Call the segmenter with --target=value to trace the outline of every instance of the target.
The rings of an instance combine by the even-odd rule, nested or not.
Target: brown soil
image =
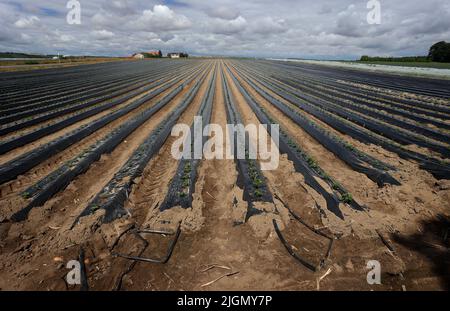
[[[61,130],[46,136],[31,143],[13,150],[0,156],[0,165],[10,161],[20,155],[30,151],[56,139],[82,126],[93,122],[104,116],[117,111],[129,105],[133,102],[158,89],[176,78],[174,78],[158,87],[144,92],[130,99],[119,105],[88,118],[82,120]],[[169,93],[169,92],[182,83],[181,81],[174,86],[156,96],[145,104],[133,111],[117,120],[113,122],[119,124],[124,122],[123,118],[135,115],[148,108],[148,103],[153,103],[159,100]],[[41,127],[49,125],[69,116],[70,114],[62,117],[53,119],[48,123],[43,123],[26,129],[26,132],[18,131],[13,133],[10,138],[7,134],[1,138],[6,140],[15,137],[21,136]],[[104,104],[110,102],[117,98],[109,100],[101,103]]]
[[[42,127],[48,126],[58,122],[72,116],[76,115],[79,111],[67,114],[60,117],[53,118],[47,121],[16,131],[12,133],[1,136],[1,139],[7,140],[27,134],[36,130]],[[104,115],[128,105],[131,101],[135,100],[156,89],[157,88],[152,88],[151,90],[144,92],[121,104],[116,106],[113,108],[103,112],[97,114],[89,118],[85,119],[74,125],[76,127],[80,125],[88,123],[101,117]],[[106,104],[123,97],[128,94],[118,96],[111,99],[103,101],[93,106],[89,107],[89,109],[97,106]],[[37,115],[33,117],[40,116]],[[149,85],[145,85],[145,87]]]
[[[62,152],[37,166],[25,175],[19,177],[15,180],[7,183],[1,186],[1,203],[10,208],[4,209],[0,212],[0,216],[8,217],[26,205],[27,201],[18,195],[28,187],[45,176],[59,166],[82,152],[83,150],[91,145],[118,126],[137,115],[145,109],[156,103],[160,100],[169,92],[174,88],[171,88],[154,98],[137,109],[124,116],[117,119],[96,132],[83,139],[79,142],[71,146]],[[122,161],[126,161],[129,156],[145,137],[141,134],[138,141],[133,144],[133,137],[140,133],[135,131],[125,140],[122,144],[126,152],[119,153],[121,157]],[[176,96],[177,100],[171,102],[157,113],[140,127],[144,131],[150,127],[152,128],[156,125],[154,119],[155,116],[164,115],[174,107],[174,103],[182,97],[186,93],[189,88],[187,87],[181,93]],[[104,155],[102,158],[114,157],[114,152],[110,155]]]
[[[195,80],[174,99],[122,142],[111,154],[104,156],[42,207],[33,209],[25,222],[13,223],[7,221],[11,214],[24,206],[27,202],[18,196],[20,192],[99,139],[111,130],[163,97],[168,91],[71,147],[57,154],[16,180],[0,186],[0,290],[79,290],[80,286],[68,286],[65,281],[67,261],[77,259],[81,248],[85,251],[88,283],[91,290],[403,290],[440,290],[449,288],[448,251],[448,221],[450,194],[450,182],[436,180],[412,161],[407,161],[377,146],[363,144],[334,130],[311,116],[307,116],[361,150],[397,168],[393,174],[403,185],[378,187],[364,175],[354,171],[264,99],[243,80],[238,66],[233,71],[245,88],[280,124],[301,147],[316,159],[322,169],[345,186],[360,204],[368,207],[367,212],[356,212],[344,204],[339,205],[345,216],[344,222],[327,211],[323,198],[304,183],[303,175],[296,173],[292,162],[282,155],[277,170],[262,171],[274,199],[274,203],[256,203],[255,207],[263,212],[245,222],[247,203],[243,199],[243,190],[237,186],[237,166],[233,160],[202,160],[199,166],[192,208],[177,207],[161,212],[158,207],[164,199],[178,163],[170,154],[175,137],[169,137],[160,150],[148,164],[141,177],[135,180],[125,206],[129,215],[107,224],[101,223],[102,210],[83,218],[72,228],[74,221],[91,200],[109,181],[147,136],[174,108],[194,84]],[[141,234],[149,242],[147,246],[133,234],[135,228],[157,229],[173,233],[181,221],[181,234],[168,262],[164,264],[139,262],[114,255],[118,254],[156,258],[163,258],[173,235]],[[207,75],[192,103],[179,118],[178,123],[190,124],[199,108],[216,64],[223,72],[225,63],[240,62],[235,60],[206,60],[201,63]],[[211,122],[225,127],[227,121],[221,75],[216,80]],[[227,72],[224,72],[244,124],[259,124],[258,120]],[[382,268],[382,285],[369,285],[366,280],[369,260],[378,260]],[[315,273],[289,255],[274,229],[274,219],[288,244],[297,254],[317,269]],[[39,140],[37,144],[49,141],[90,120],[86,120],[64,130]],[[13,151],[14,157],[35,147],[31,145]],[[289,213],[289,209],[308,225],[303,225]],[[317,232],[335,238],[330,249],[330,240]],[[442,104],[442,99],[432,101]]]
[[[58,167],[78,154],[115,128],[153,105],[159,101],[179,84],[178,84],[152,99],[140,107],[126,115],[117,119],[94,133],[85,138],[40,164],[24,175],[19,177],[15,180],[1,185],[0,192],[0,202],[10,208],[0,211],[0,216],[9,216],[21,208],[26,204],[26,200],[17,195],[26,189],[30,185],[44,177]],[[124,156],[131,154],[138,145],[129,144],[128,140],[132,140],[134,133],[124,141],[125,146],[128,152]],[[174,107],[174,103],[172,102],[159,111],[156,115],[170,111]],[[148,126],[155,126],[153,118],[150,118],[141,128],[148,128]],[[177,97],[179,100],[183,94],[187,92],[188,88],[185,88]],[[61,134],[70,132],[69,127],[63,130]],[[21,154],[14,150],[16,154]],[[141,136],[142,141],[145,137]],[[104,157],[108,157],[106,154]],[[125,156],[123,159],[126,160]]]

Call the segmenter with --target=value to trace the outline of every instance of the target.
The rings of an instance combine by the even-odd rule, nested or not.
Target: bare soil
[[[161,212],[158,207],[164,199],[179,162],[171,156],[171,147],[176,138],[170,136],[156,155],[148,163],[142,175],[134,183],[125,205],[128,215],[109,223],[101,223],[102,210],[81,218],[79,223],[73,226],[75,219],[110,180],[151,132],[164,120],[193,86],[200,74],[169,103],[129,136],[110,154],[104,156],[43,206],[32,210],[26,221],[15,223],[7,221],[12,214],[25,206],[28,201],[19,196],[21,192],[121,124],[154,104],[167,94],[169,90],[137,109],[70,147],[61,151],[15,180],[0,186],[0,290],[79,290],[80,286],[68,285],[65,280],[67,261],[79,259],[80,250],[84,250],[88,284],[91,290],[345,290],[448,290],[450,285],[449,255],[450,201],[450,181],[436,179],[413,162],[402,159],[395,154],[375,145],[366,145],[336,131],[306,113],[315,122],[349,142],[356,148],[397,168],[392,174],[403,185],[379,187],[364,175],[353,170],[258,94],[240,75],[239,70],[232,70],[244,87],[290,136],[300,146],[317,161],[321,168],[347,188],[358,203],[367,207],[366,211],[358,212],[343,204],[339,205],[346,219],[341,220],[327,210],[325,200],[305,183],[303,176],[295,171],[294,164],[281,154],[278,169],[262,172],[275,199],[273,203],[258,203],[255,207],[263,212],[245,221],[247,203],[243,198],[243,190],[237,186],[238,171],[234,160],[202,160],[199,164],[193,203],[190,208],[177,207]],[[205,60],[202,71],[207,74],[191,104],[179,117],[178,123],[191,124],[206,94],[208,83],[212,78],[215,65],[224,73],[244,124],[259,124],[258,120],[223,65],[234,60]],[[116,254],[154,258],[163,258],[174,235],[142,234],[149,245],[145,245],[133,232],[137,228],[150,228],[174,233],[181,222],[181,234],[167,263],[148,263],[123,258]],[[107,111],[0,157],[3,163],[111,112]],[[211,122],[225,127],[227,120],[222,79],[219,73],[216,80]],[[380,261],[382,271],[382,285],[369,285],[367,281],[367,262],[373,260]],[[288,244],[299,256],[319,269],[312,271],[291,256],[279,239],[273,225],[274,219]],[[415,99],[413,94],[398,94],[399,98]],[[302,224],[290,213],[289,209],[307,225]],[[432,99],[435,103],[444,104],[443,99]],[[330,249],[330,240],[323,235],[334,237]],[[431,99],[423,96],[416,97],[421,100]],[[256,143],[256,137],[250,137],[251,142]],[[288,102],[272,94],[284,103]]]

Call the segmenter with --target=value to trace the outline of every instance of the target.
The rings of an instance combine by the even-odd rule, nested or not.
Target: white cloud
[[[21,39],[26,42],[27,41],[31,41],[31,39],[32,39],[30,35],[22,33],[21,34]]]
[[[247,21],[244,17],[240,16],[232,20],[216,19],[214,19],[211,23],[211,29],[213,33],[229,35],[239,33],[245,30],[247,26]]]
[[[95,38],[99,40],[103,40],[112,39],[110,38],[114,37],[114,33],[110,31],[104,29],[102,30],[97,30],[92,32],[92,33],[94,37]]]
[[[37,24],[40,20],[37,16],[31,16],[27,17],[23,17],[16,21],[14,24],[17,28],[28,28],[33,26]]]
[[[144,10],[141,16],[135,21],[131,21],[128,25],[131,29],[145,30],[152,31],[161,31],[180,30],[189,28],[192,25],[190,21],[186,16],[176,13],[168,7],[164,5],[155,5],[152,10]]]
[[[61,34],[58,39],[59,39],[60,42],[70,42],[75,40],[75,38],[73,36],[65,34]]]

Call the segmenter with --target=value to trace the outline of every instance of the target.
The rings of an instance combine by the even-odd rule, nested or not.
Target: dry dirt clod
[[[437,181],[435,184],[439,189],[440,190],[449,190],[450,188],[450,180],[439,180],[441,181]]]
[[[348,260],[345,265],[345,268],[349,271],[351,272],[354,271],[354,267],[352,262],[351,259],[348,259]]]

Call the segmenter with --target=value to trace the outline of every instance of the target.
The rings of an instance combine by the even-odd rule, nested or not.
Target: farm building
[[[141,53],[136,53],[138,54],[134,54],[132,57],[136,59],[143,59],[146,57]]]
[[[153,50],[155,51],[151,51],[143,53],[144,55],[145,56],[149,58],[154,57],[162,57],[162,52],[158,50]]]
[[[134,54],[133,53],[133,58],[139,59],[150,58],[158,58],[162,57],[162,52],[160,51],[150,51],[148,52],[142,52]]]
[[[167,56],[169,58],[187,58],[188,56],[188,54],[187,53],[177,52],[175,53],[168,53]]]

